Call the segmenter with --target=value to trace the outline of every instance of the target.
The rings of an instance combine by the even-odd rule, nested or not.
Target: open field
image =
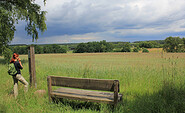
[[[72,53],[66,54],[42,54],[36,55],[36,67],[37,85],[37,89],[31,88],[33,89],[29,89],[28,93],[24,94],[23,90],[23,86],[20,82],[19,87],[19,95],[16,101],[12,95],[13,83],[13,79],[7,73],[7,66],[4,62],[2,57],[0,57],[0,74],[1,80],[0,87],[0,112],[6,112],[10,113],[15,112],[65,112],[76,113],[85,112],[99,112],[103,113],[107,112],[144,113],[159,112],[166,113],[175,112],[180,113],[185,112],[185,53],[172,53],[153,52],[149,53],[90,53],[76,54]],[[72,101],[66,101],[62,103],[56,104],[48,102],[48,97],[47,93],[42,97],[33,94],[38,89],[43,89],[47,91],[47,75],[65,76],[72,77],[88,78],[111,79],[118,79],[120,82],[120,91],[123,95],[123,100],[115,109],[111,109],[110,105],[103,104],[91,103]],[[28,82],[29,80],[29,75],[27,55],[21,55],[20,57],[22,60],[24,68],[22,74]]]
[[[148,49],[150,53],[159,53],[163,52],[163,48],[150,48]]]

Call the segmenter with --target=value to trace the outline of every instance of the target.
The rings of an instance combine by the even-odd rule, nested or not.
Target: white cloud
[[[36,3],[40,4],[43,10],[47,10],[47,26],[54,31],[57,31],[58,33],[51,36],[44,36],[47,38],[39,38],[38,42],[47,43],[68,42],[93,41],[105,39],[109,41],[118,40],[125,40],[129,41],[128,37],[133,35],[137,36],[138,35],[142,36],[147,35],[157,35],[175,33],[181,32],[185,31],[185,0],[48,0],[45,7],[42,0],[36,0]]]
[[[125,0],[124,2],[121,0],[100,0],[102,1],[96,0],[91,1],[83,0],[47,0],[47,3],[45,7],[43,7],[43,10],[47,10],[48,12],[47,16],[48,20],[52,22],[54,19],[61,20],[60,22],[65,22],[74,21],[80,19],[91,19],[87,21],[92,22],[94,18],[95,19],[97,20],[93,22],[98,22],[101,21],[101,22],[112,21],[121,19],[126,20],[132,20],[139,19],[145,21],[156,21],[154,20],[159,19],[162,17],[169,16],[172,14],[184,13],[184,9],[185,1],[181,0],[154,0],[156,1],[150,0]],[[176,18],[180,17],[177,15],[175,15],[175,19]],[[107,18],[109,20],[103,20]],[[170,18],[174,18],[174,15],[173,17]]]

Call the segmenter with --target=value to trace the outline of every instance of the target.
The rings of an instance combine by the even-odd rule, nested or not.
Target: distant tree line
[[[86,53],[97,52],[138,52],[142,50],[142,52],[149,52],[148,49],[149,48],[163,48],[164,51],[169,52],[185,52],[185,38],[175,37],[168,37],[164,40],[160,40],[148,41],[139,41],[131,43],[129,42],[106,42],[105,40],[98,42],[94,42],[82,43],[78,44],[74,50],[74,53],[83,53],[88,52]]]
[[[175,37],[168,37],[164,40],[145,41],[137,41],[132,43],[128,42],[106,42],[105,40],[98,42],[93,41],[95,42],[80,43],[60,45],[55,44],[45,45],[34,45],[36,54],[53,53],[66,53],[69,49],[75,53],[82,53],[109,52],[138,52],[140,51],[145,52],[149,52],[148,49],[149,48],[163,48],[164,51],[169,52],[185,52],[185,38]],[[8,48],[0,48],[0,55],[2,55],[8,59],[13,54],[11,53],[15,52],[19,54],[28,54],[28,46],[26,45],[14,45],[16,46],[10,45],[12,46],[8,46]]]
[[[67,51],[67,47],[63,46],[61,47],[60,45],[54,44],[50,44],[52,45],[41,45],[43,46],[38,45],[34,45],[35,49],[35,54],[52,53],[66,53]],[[12,51],[13,52],[20,54],[28,54],[28,47],[30,46],[10,46],[10,48]]]
[[[73,52],[76,53],[89,53],[104,52],[139,52],[141,49],[145,51],[142,52],[150,52],[146,49],[143,48],[145,47],[140,48],[139,44],[135,44],[133,45],[132,43],[126,42],[122,42],[114,43],[116,42],[110,43],[112,42],[106,42],[104,39],[103,41],[97,42],[93,42],[81,43],[77,45]]]
[[[139,47],[142,48],[161,48],[163,46],[161,44],[155,41],[141,41],[143,42],[139,42]]]
[[[136,41],[132,43],[134,43],[147,42],[156,42],[160,44],[164,44],[166,42],[163,40],[153,40],[149,41]]]
[[[140,44],[132,44],[128,42],[127,42],[123,44],[122,45],[120,53],[121,52],[140,52],[138,51],[142,50],[142,52],[148,53],[149,52],[148,49],[144,48],[146,47],[140,46],[138,45]]]
[[[87,52],[85,53],[100,52],[109,52],[113,51],[113,44],[109,43],[104,40],[103,41],[97,42],[93,41],[95,42],[82,43],[78,44],[76,48],[75,48],[73,52],[76,53],[83,53]]]

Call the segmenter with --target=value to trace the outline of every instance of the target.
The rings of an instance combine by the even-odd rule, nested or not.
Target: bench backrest
[[[97,90],[110,91],[114,91],[114,85],[116,81],[118,85],[118,93],[119,91],[119,81],[117,80],[112,80],[98,79],[82,78],[75,78],[69,77],[53,76],[48,76],[48,81],[50,78],[51,86],[57,86],[68,87],[77,88],[84,89]]]

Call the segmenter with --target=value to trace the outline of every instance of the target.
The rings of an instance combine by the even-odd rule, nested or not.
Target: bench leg
[[[115,80],[114,83],[114,105],[115,107],[118,102],[118,89],[119,85],[118,87],[119,81]]]

